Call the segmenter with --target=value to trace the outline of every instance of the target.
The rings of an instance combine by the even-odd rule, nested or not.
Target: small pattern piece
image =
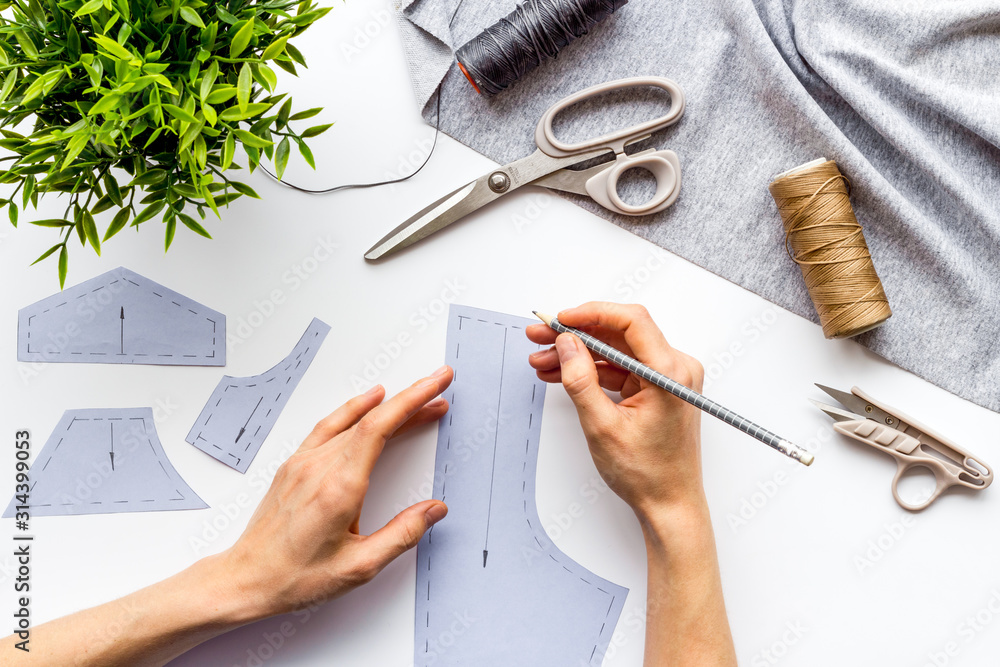
[[[188,435],[186,441],[241,473],[245,473],[260,447],[270,432],[292,393],[308,368],[330,329],[329,325],[314,318],[310,325],[288,357],[265,373],[253,377],[239,378],[224,376],[209,399]]]
[[[17,359],[22,361],[203,366],[224,366],[226,362],[226,321],[224,315],[123,267],[113,270],[46,298],[19,311],[18,322]]]
[[[128,409],[87,409],[66,411],[61,420],[30,468],[28,506],[31,516],[70,515],[198,509],[209,507],[183,480],[170,463],[157,437],[151,408]],[[13,517],[23,499],[15,495],[4,513],[5,518]]]

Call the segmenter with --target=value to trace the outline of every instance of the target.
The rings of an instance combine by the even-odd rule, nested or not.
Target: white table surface
[[[907,515],[890,496],[893,460],[833,434],[829,420],[805,400],[823,397],[812,382],[848,389],[853,383],[941,429],[995,465],[1000,416],[936,388],[848,341],[827,341],[815,326],[540,189],[526,188],[455,225],[419,248],[377,265],[366,264],[361,254],[386,231],[434,198],[491,168],[492,162],[443,136],[433,158],[421,174],[404,184],[317,197],[286,190],[259,173],[248,178],[264,199],[240,199],[208,226],[213,242],[180,229],[170,253],[162,251],[162,226],[153,221],[106,244],[102,258],[75,246],[68,286],[123,265],[228,315],[228,367],[210,368],[19,363],[15,361],[16,312],[57,288],[53,262],[27,267],[53,240],[47,229],[0,226],[0,276],[9,287],[1,294],[2,432],[9,443],[16,429],[31,429],[36,454],[66,408],[154,406],[159,436],[172,464],[212,509],[197,511],[35,518],[32,612],[37,623],[120,596],[169,575],[236,540],[277,466],[318,419],[352,395],[368,364],[380,363],[376,379],[392,392],[441,365],[447,300],[521,315],[596,299],[640,302],[649,308],[673,345],[698,357],[709,368],[708,395],[798,442],[819,450],[812,468],[801,467],[710,417],[703,420],[705,482],[716,529],[726,600],[740,661],[745,665],[993,665],[1000,645],[1000,533],[990,515],[1000,509],[1000,491],[949,493],[923,514]],[[423,159],[433,131],[420,120],[406,75],[398,34],[382,1],[349,0],[296,41],[312,66],[297,80],[285,75],[280,85],[294,94],[296,109],[325,105],[319,120],[337,125],[310,143],[320,166],[314,174],[294,154],[286,178],[313,187],[404,174]],[[644,633],[645,567],[642,537],[629,509],[610,492],[602,492],[571,403],[559,386],[547,394],[538,471],[538,511],[558,547],[596,573],[632,589],[604,665],[640,666]],[[414,563],[413,553],[400,558],[371,584],[308,614],[258,623],[210,642],[176,662],[188,665],[314,665],[406,667],[412,663]],[[334,328],[247,474],[242,476],[184,442],[184,437],[223,372],[237,376],[261,373],[286,355],[314,315]],[[390,446],[375,469],[361,528],[374,531],[404,506],[430,495],[436,432],[431,426]],[[12,548],[0,548],[0,609],[8,620],[14,605]],[[14,451],[8,444],[0,461],[0,496],[11,497]],[[412,339],[387,365],[379,353],[402,333]],[[37,217],[54,217],[59,205],[51,199]],[[926,479],[906,486],[912,496]]]

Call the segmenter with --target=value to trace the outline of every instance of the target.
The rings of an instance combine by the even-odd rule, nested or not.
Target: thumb
[[[382,528],[371,534],[365,542],[369,555],[378,572],[402,554],[415,547],[428,529],[447,515],[448,507],[440,500],[428,500],[414,505],[400,512]]]
[[[574,403],[585,426],[597,419],[604,413],[611,402],[600,387],[596,365],[589,352],[580,339],[571,334],[563,333],[556,338],[556,346],[561,368],[561,379],[563,386]]]

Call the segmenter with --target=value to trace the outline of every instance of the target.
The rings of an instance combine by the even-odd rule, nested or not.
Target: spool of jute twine
[[[830,339],[851,337],[879,326],[892,315],[885,291],[873,264],[870,252],[849,200],[850,184],[834,161],[821,158],[779,175],[770,183],[769,190],[777,206],[784,225],[786,250],[791,258],[800,266],[807,288],[818,314],[825,337]]]

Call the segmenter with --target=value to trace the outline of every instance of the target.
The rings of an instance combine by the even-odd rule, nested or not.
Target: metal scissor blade
[[[500,196],[490,190],[487,184],[488,175],[465,185],[446,195],[423,209],[390,232],[364,254],[367,260],[375,260],[404,248],[440,230]]]
[[[854,394],[841,391],[816,383],[816,386],[850,410],[856,413],[861,414],[866,413],[865,409],[868,403]]]
[[[810,398],[809,400],[818,408],[837,421],[853,421],[865,419],[865,417],[820,402]]]

